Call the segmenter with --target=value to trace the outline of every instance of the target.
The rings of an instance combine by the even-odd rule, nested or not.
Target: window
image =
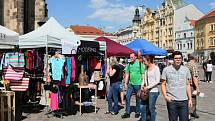
[[[179,44],[177,44],[177,48],[179,51],[180,47],[179,49]]]
[[[213,43],[214,41],[213,45],[215,46],[215,38],[213,38]]]
[[[187,49],[191,48],[189,46],[190,43],[187,43]]]
[[[197,41],[197,47],[201,46],[199,44],[199,38]]]
[[[202,47],[204,47],[204,41],[205,40],[201,39]]]
[[[186,38],[186,33],[184,33],[184,38]]]
[[[169,35],[172,35],[172,28],[169,28]]]
[[[192,49],[192,43],[190,43],[190,49]]]
[[[170,18],[170,24],[174,23],[173,22],[173,20],[171,16]]]
[[[163,25],[165,25],[165,20],[163,18]]]
[[[180,44],[180,51],[182,48],[182,44]]]
[[[191,36],[192,38],[193,34],[191,31]]]
[[[210,24],[210,31],[215,31],[215,22],[214,24]]]
[[[210,42],[209,40],[211,47],[213,44],[213,38],[210,38]]]

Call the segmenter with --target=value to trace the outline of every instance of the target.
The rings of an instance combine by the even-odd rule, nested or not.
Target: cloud
[[[98,9],[99,8],[105,7],[107,4],[108,6],[108,4],[107,0],[90,0],[90,5],[88,5],[92,8]]]
[[[213,2],[209,4],[213,10],[215,7],[215,2]]]
[[[105,5],[104,3],[103,5],[102,3],[103,7],[97,7],[100,6],[102,5],[99,5],[96,7],[94,7],[94,12],[86,18],[93,19],[99,19],[103,21],[109,22],[120,23],[126,23],[131,22],[132,19],[134,15],[135,7],[136,6],[126,6],[119,2],[122,0],[115,0],[116,3],[112,3],[106,0],[96,0],[91,0],[90,6],[95,6],[95,1],[97,2],[100,1],[106,1]]]
[[[110,30],[114,28],[113,26],[105,26],[105,30]]]

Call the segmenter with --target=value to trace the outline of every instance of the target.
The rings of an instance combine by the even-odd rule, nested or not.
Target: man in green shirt
[[[137,92],[141,89],[142,79],[144,79],[144,67],[142,63],[138,60],[136,55],[134,54],[136,53],[131,53],[130,56],[131,62],[128,64],[127,65],[125,69],[125,89],[127,90],[126,93],[126,106],[124,115],[122,115],[122,118],[129,118],[130,116],[130,102],[133,91],[136,95],[136,105],[135,118],[138,118],[140,115],[140,109],[141,99],[137,96]]]

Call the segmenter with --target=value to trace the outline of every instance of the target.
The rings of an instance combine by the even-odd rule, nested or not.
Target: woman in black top
[[[110,78],[110,84],[108,92],[107,101],[108,99],[108,112],[107,110],[106,114],[110,114],[114,115],[118,114],[119,110],[118,105],[118,97],[119,93],[121,90],[120,85],[122,80],[120,79],[121,75],[120,77],[120,70],[121,72],[119,65],[118,65],[116,60],[112,61],[110,69],[108,75]],[[114,106],[112,106],[112,96],[114,101]]]

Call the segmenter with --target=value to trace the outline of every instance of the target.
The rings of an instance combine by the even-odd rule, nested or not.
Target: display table
[[[15,121],[15,92],[11,91],[0,91],[0,121]]]
[[[97,113],[97,109],[96,111],[97,107],[97,85],[93,84],[89,84],[85,86],[81,86],[78,84],[76,84],[78,87],[80,91],[79,95],[80,97],[79,102],[77,102],[75,103],[79,105],[80,116],[82,113],[81,112],[81,108],[84,104],[82,101],[82,97],[81,92],[82,94],[82,89],[88,89],[86,88],[93,89],[95,90],[95,96],[94,94],[95,97],[93,101],[92,99],[92,103],[95,107],[95,113]]]

